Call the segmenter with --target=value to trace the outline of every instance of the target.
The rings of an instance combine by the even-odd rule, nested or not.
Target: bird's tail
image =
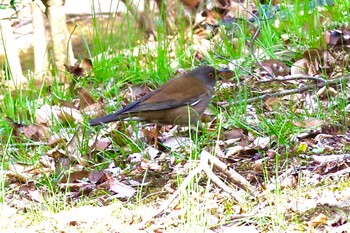
[[[123,117],[119,114],[114,113],[112,114],[111,114],[99,117],[89,120],[89,122],[90,126],[94,126],[104,124],[115,121],[121,120],[125,118],[126,117]]]

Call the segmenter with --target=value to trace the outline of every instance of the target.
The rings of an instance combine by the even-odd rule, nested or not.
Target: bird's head
[[[220,72],[213,67],[211,66],[200,66],[196,68],[188,73],[191,76],[193,76],[197,78],[203,82],[203,84],[207,86],[208,88],[213,89],[214,86],[216,82],[217,77]]]

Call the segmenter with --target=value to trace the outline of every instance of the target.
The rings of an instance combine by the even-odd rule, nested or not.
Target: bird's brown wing
[[[203,94],[207,95],[208,90],[197,78],[189,77],[178,77],[180,78],[173,79],[168,82],[154,91],[146,95],[137,101],[132,103],[121,109],[119,114],[135,113],[136,112],[145,111],[160,110],[178,107],[181,106],[190,105],[198,101]]]
[[[147,94],[138,100],[129,104],[115,113],[93,119],[89,121],[89,125],[96,125],[124,119],[137,113],[141,113],[145,114],[148,111],[166,110],[169,109],[188,105],[197,106],[203,105],[207,106],[208,100],[212,93],[212,86],[206,86],[206,83],[189,73],[169,81],[154,91]]]

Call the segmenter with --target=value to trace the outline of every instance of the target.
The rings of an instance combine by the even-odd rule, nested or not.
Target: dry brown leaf
[[[309,221],[307,223],[309,227],[313,227],[314,228],[320,226],[326,225],[328,220],[328,217],[322,213],[320,213],[316,216],[312,217],[313,218]]]
[[[274,59],[271,59],[267,60],[261,61],[261,65],[270,73],[274,74],[276,76],[284,76],[289,74],[290,73],[290,69],[284,62]]]
[[[254,1],[246,1],[246,0],[240,3],[233,1],[230,2],[230,6],[229,6],[227,15],[233,18],[243,18],[247,20],[250,20],[248,19],[252,18],[251,13],[253,12],[257,12],[257,9],[254,3]]]
[[[57,121],[64,123],[70,122],[81,123],[83,122],[83,118],[82,115],[77,109],[65,107],[51,106],[47,104],[45,104],[38,109],[36,110],[35,115],[36,116],[35,120],[38,125],[48,126],[52,126]]]
[[[223,83],[224,82],[229,82],[229,80],[235,76],[235,75],[234,71],[228,70],[226,71],[224,71],[220,72],[220,77]]]
[[[95,101],[89,90],[82,88],[77,88],[76,90],[79,100],[79,109],[81,110],[86,108],[86,107],[91,105],[95,103]]]
[[[337,96],[338,94],[338,93],[333,87],[329,87],[325,86],[321,88],[317,91],[316,96],[317,96],[321,99],[325,99],[326,100],[331,96]]]
[[[295,61],[291,68],[291,75],[295,76],[300,75],[307,75],[309,74],[308,70],[309,72],[310,63],[307,59],[303,58],[299,60]]]
[[[271,159],[275,159],[277,153],[275,153],[277,152],[271,149],[270,149],[266,152],[266,156]]]
[[[95,117],[105,115],[105,111],[104,104],[103,102],[97,102],[88,106],[83,109],[82,108],[82,112],[89,116],[91,116]]]
[[[292,122],[293,125],[298,127],[305,128],[314,128],[322,126],[324,123],[324,121],[319,119],[308,119],[308,120],[297,122]]]
[[[325,134],[336,135],[344,135],[346,134],[347,126],[338,124],[324,124],[326,125],[322,125],[321,129],[321,133]]]
[[[48,156],[55,159],[62,158],[66,157],[66,154],[64,150],[62,149],[54,148],[52,149],[51,149],[46,152],[47,156]]]
[[[74,183],[83,180],[87,180],[89,177],[91,173],[88,171],[82,170],[80,171],[75,171],[64,175],[59,182],[60,183]]]
[[[162,165],[157,162],[158,161],[154,161],[143,159],[142,160],[140,166],[143,170],[151,170],[159,173],[159,171],[160,173],[163,169]]]
[[[253,144],[254,146],[259,148],[262,149],[266,148],[270,143],[271,139],[270,137],[258,137],[254,140]]]
[[[234,128],[234,126],[231,130],[227,131],[224,132],[222,136],[222,138],[224,141],[232,139],[240,139],[245,137],[244,130],[240,128]]]
[[[112,143],[112,141],[108,138],[102,138],[98,140],[97,140],[95,144],[94,143],[94,148],[100,151],[103,151],[107,149]]]
[[[322,163],[331,162],[340,161],[344,160],[345,157],[349,155],[345,154],[341,154],[339,155],[313,155],[312,157],[314,161],[314,162],[318,163]]]
[[[81,63],[81,66],[85,71],[90,72],[92,71],[93,67],[93,65],[91,59],[87,58],[84,58]]]
[[[41,156],[40,155],[39,161],[43,166],[50,169],[52,173],[54,170],[55,172],[55,159],[49,156],[45,155]]]
[[[138,152],[137,153],[133,153],[128,156],[127,161],[128,161],[132,164],[138,164],[142,161],[143,157],[143,154]]]
[[[99,183],[101,183],[107,180],[108,179],[105,171],[99,171],[95,170],[91,172],[89,176],[89,181],[94,184]]]
[[[164,157],[165,154],[160,151],[157,149],[153,147],[148,146],[144,151],[144,152],[151,161],[153,161],[157,159],[157,158]]]
[[[158,129],[157,127],[153,127],[151,128],[147,127],[147,128],[142,129],[142,131],[144,135],[145,139],[148,144],[154,145],[157,140],[158,142],[158,136],[159,134]]]
[[[26,176],[25,174],[21,174],[16,172],[10,171],[8,171],[5,173],[10,183],[17,182],[22,183],[26,183],[27,181],[30,177]]]
[[[309,68],[309,73],[310,75],[314,75],[315,74],[310,72],[310,67],[311,65],[315,67],[313,68],[316,69],[312,72],[319,72],[321,66],[322,67],[323,67],[325,63],[324,58],[324,51],[320,49],[311,49],[304,52],[303,57],[304,58],[308,60],[310,65]]]
[[[59,108],[56,106],[51,106],[47,104],[46,104],[35,110],[35,119],[36,123],[40,125],[51,126],[53,125],[54,121],[58,120],[57,113],[58,110],[59,112]]]
[[[47,145],[51,147],[52,148],[58,145],[61,145],[66,143],[66,141],[65,137],[62,137],[64,136],[57,134],[55,134],[51,136],[47,143]]]
[[[13,164],[9,164],[8,170],[5,173],[11,183],[17,181],[21,183],[25,183],[30,180],[33,180],[33,177],[39,176],[39,177],[47,172],[50,172],[49,169],[44,168],[39,166],[25,166],[21,164],[17,163]]]
[[[245,149],[243,146],[235,146],[228,148],[225,156],[227,157],[231,157],[231,156],[239,154],[239,153]]]
[[[83,157],[80,150],[82,143],[84,139],[84,135],[83,135],[81,127],[79,127],[71,138],[67,145],[66,146],[67,153],[67,157],[78,162],[79,164],[83,166],[87,166],[88,165],[88,161]]]
[[[201,2],[201,0],[181,0],[181,2],[183,2],[188,8],[192,9],[192,10],[197,8],[197,6],[198,8]]]
[[[135,101],[145,95],[152,91],[153,90],[149,87],[144,85],[128,85],[128,87],[120,92],[119,95],[120,97],[124,99],[122,105],[122,106],[134,101]]]
[[[328,156],[312,156],[313,160],[317,163],[321,163],[315,168],[315,173],[324,175],[327,174],[331,174],[336,173],[340,171],[345,170],[349,168],[350,162],[348,162],[347,156],[342,155],[343,157],[336,155],[332,155]],[[327,157],[329,158],[324,158]]]
[[[66,71],[67,71],[72,74],[76,77],[81,77],[85,75],[85,71],[81,68],[79,63],[75,63],[75,65],[74,66],[70,66],[65,64],[64,65],[66,69]]]
[[[205,19],[205,21],[201,22],[211,26],[217,26],[218,24],[218,20],[222,18],[222,17],[217,11],[211,10],[207,10],[202,12],[202,15]]]
[[[26,137],[34,141],[47,141],[49,136],[48,137],[49,133],[47,128],[41,125],[26,125],[21,123],[17,123],[12,120],[13,119],[7,118],[6,117],[7,120],[11,125],[14,130],[14,135],[18,140],[21,135]]]
[[[186,137],[181,137],[171,136],[167,138],[162,143],[165,147],[169,148],[173,151],[175,151],[183,149],[196,148],[196,145],[190,138]]]
[[[341,54],[340,50],[339,52],[335,50],[329,49],[330,50],[314,49],[310,49],[306,51],[305,51],[303,55],[303,57],[309,61],[309,69],[308,74],[313,75],[321,72],[327,72],[327,74],[331,74],[333,72],[337,70],[337,66],[339,66],[339,63],[343,63]]]
[[[268,97],[264,102],[264,106],[268,111],[272,111],[277,109],[281,107],[282,105],[283,107],[283,103],[280,98],[276,97]]]
[[[90,59],[86,58],[84,58],[81,63],[77,62],[73,65],[75,66],[71,66],[64,64],[66,71],[67,71],[72,74],[76,77],[82,77],[87,75],[89,71],[90,73],[92,69],[92,62]]]
[[[350,30],[348,29],[336,29],[338,30],[327,31],[323,33],[322,34],[325,41],[329,46],[342,45],[349,45],[350,43]]]
[[[264,169],[264,161],[267,159],[263,158],[261,159],[257,159],[259,160],[254,161],[253,170],[257,172],[262,172]]]
[[[327,31],[322,33],[323,38],[326,43],[326,44],[331,45],[335,45],[341,40],[342,36],[342,35],[341,31],[337,30],[333,30],[335,31]]]
[[[114,196],[118,198],[129,198],[136,194],[136,190],[133,188],[127,185],[126,185],[119,181],[115,179],[111,179],[102,184],[103,185],[99,185],[99,187],[103,187],[116,194]]]
[[[214,0],[213,2],[213,6],[220,9],[225,9],[229,8],[229,7],[231,4],[231,0]]]
[[[84,121],[83,117],[79,110],[71,108],[63,107],[61,107],[59,112],[58,110],[57,113],[58,120],[59,118],[62,123],[83,123]]]
[[[280,183],[281,190],[282,189],[287,188],[296,189],[298,185],[298,181],[296,176],[290,175],[289,176],[284,178]]]

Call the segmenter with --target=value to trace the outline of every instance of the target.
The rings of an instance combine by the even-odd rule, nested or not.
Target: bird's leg
[[[163,126],[156,125],[155,136],[154,148],[157,149],[158,149],[159,133],[162,127]]]

